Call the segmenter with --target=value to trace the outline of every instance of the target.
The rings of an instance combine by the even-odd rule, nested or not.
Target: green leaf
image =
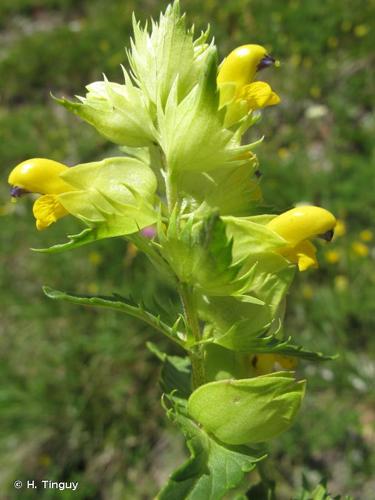
[[[178,332],[176,328],[171,327],[149,312],[145,310],[140,306],[129,304],[123,297],[116,295],[111,297],[105,296],[96,296],[88,295],[72,294],[50,288],[51,287],[43,287],[43,290],[46,296],[54,300],[61,300],[79,305],[90,306],[113,309],[139,319],[148,324],[165,335],[171,340],[181,346],[185,343],[181,340],[182,335]]]
[[[66,250],[77,248],[97,240],[98,239],[97,230],[94,228],[86,228],[81,232],[75,235],[68,235],[69,241],[60,244],[56,244],[50,247],[46,248],[32,248],[33,251],[41,253],[57,253],[62,252]]]
[[[187,399],[191,393],[191,364],[188,357],[172,356],[166,354],[160,351],[156,345],[151,342],[147,342],[147,346],[150,351],[157,356],[162,363],[160,378],[161,387],[164,393],[169,394],[173,393],[174,397]]]
[[[96,229],[95,237],[98,239],[134,233],[156,221],[156,212],[152,206],[157,185],[155,176],[150,168],[142,162],[133,158],[119,157],[75,166],[62,175],[65,181],[72,186],[74,190],[58,195],[58,200],[68,212]]]
[[[222,444],[195,423],[188,415],[186,409],[186,402],[182,400],[177,400],[169,396],[167,401],[171,406],[167,413],[168,417],[177,424],[185,435],[190,454],[190,458],[170,476],[168,482],[156,498],[160,500],[220,500],[226,494],[241,484],[247,473],[254,469],[257,462],[266,457],[261,450],[252,449],[246,446],[229,446]]]
[[[149,146],[155,139],[157,134],[152,121],[151,112],[142,91],[133,85],[129,76],[124,69],[125,84],[112,83],[107,80],[94,82],[86,86],[88,91],[85,97],[77,97],[82,102],[72,102],[65,99],[54,99],[61,105],[94,127],[102,135],[107,139],[116,144],[133,147],[140,147]]]
[[[281,340],[273,336],[265,336],[255,340],[249,351],[256,353],[276,353],[287,356],[299,357],[299,358],[311,361],[329,361],[337,358],[337,355],[327,355],[317,351],[312,351],[300,345],[293,343],[291,337]]]
[[[196,389],[190,397],[188,403],[189,414],[208,432],[224,443],[232,445],[239,445],[267,441],[283,432],[291,425],[303,399],[305,388],[305,381],[296,382],[291,372],[278,372],[245,380],[225,380],[208,383]]]
[[[346,500],[354,500],[353,496],[346,496],[348,495],[343,496],[339,495],[333,496],[328,492],[326,479],[324,479],[314,488],[311,489],[305,476],[303,476],[303,488],[298,497],[294,497],[293,500],[341,500],[339,499]]]
[[[267,335],[267,333],[254,337],[239,337],[236,333],[235,328],[233,328],[233,332],[229,332],[221,338],[215,339],[215,343],[228,349],[240,353],[276,353],[287,356],[292,356],[297,357],[311,361],[326,361],[335,359],[338,355],[326,355],[320,352],[312,351],[292,342],[291,337],[284,339],[280,339],[273,335]]]

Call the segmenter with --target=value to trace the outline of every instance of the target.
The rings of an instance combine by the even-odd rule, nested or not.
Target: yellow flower
[[[357,241],[352,243],[352,249],[355,254],[360,257],[367,257],[369,254],[369,247],[363,243],[359,241]]]
[[[312,299],[314,295],[314,291],[313,287],[309,284],[304,284],[302,287],[302,294],[305,299],[310,300]]]
[[[346,224],[344,220],[342,219],[337,219],[337,222],[335,227],[335,231],[334,233],[335,239],[346,234]]]
[[[243,118],[254,110],[277,104],[280,102],[280,98],[266,82],[254,82],[254,77],[258,71],[275,63],[275,59],[267,53],[266,49],[260,45],[248,44],[239,47],[232,51],[224,60],[220,67],[217,79],[218,86],[220,91],[220,107],[227,106],[227,111],[225,121],[225,125],[229,127]]]
[[[225,83],[234,82],[239,92],[243,86],[253,81],[254,78],[257,71],[273,64],[275,61],[267,52],[265,48],[259,45],[251,44],[247,44],[236,48],[225,58],[220,67],[217,81],[219,85]]]
[[[332,238],[336,221],[335,217],[328,211],[322,208],[313,206],[301,206],[290,210],[276,217],[267,224],[267,227],[286,240],[286,246],[279,249],[277,251],[290,261],[298,265],[300,272],[312,267],[318,267],[318,263],[316,257],[316,247],[310,242],[310,238],[321,237],[329,242]]]
[[[345,292],[348,288],[349,284],[348,279],[345,275],[339,275],[335,277],[334,282],[335,288],[340,292]]]
[[[253,368],[254,372],[256,376],[263,375],[267,374],[280,369],[291,370],[295,369],[298,363],[296,358],[278,354],[269,353],[265,354],[257,354],[252,356],[251,360],[251,364]]]
[[[68,214],[67,210],[59,203],[57,195],[64,193],[75,189],[63,180],[60,175],[70,168],[53,160],[41,158],[34,158],[23,162],[17,165],[11,172],[8,179],[9,184],[12,186],[11,193],[12,197],[18,197],[27,193],[37,193],[43,195],[35,201],[33,208],[33,213],[36,219],[36,226],[38,230],[45,229],[62,217]]]
[[[94,266],[98,266],[102,263],[103,259],[102,255],[99,253],[95,251],[93,251],[89,253],[88,258],[89,262]]]
[[[372,241],[373,237],[373,233],[371,230],[367,229],[366,230],[362,230],[359,235],[361,240],[365,242],[368,242]]]
[[[362,37],[366,36],[369,32],[370,29],[368,25],[364,24],[360,24],[360,25],[355,26],[354,31],[355,36],[358,37]]]
[[[326,262],[330,264],[334,264],[338,263],[341,258],[341,254],[339,251],[335,250],[327,250],[324,254]]]

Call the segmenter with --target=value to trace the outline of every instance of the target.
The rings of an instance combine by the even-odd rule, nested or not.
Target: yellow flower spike
[[[241,89],[243,86],[252,82],[257,71],[273,64],[275,61],[267,52],[265,48],[259,45],[253,44],[248,44],[236,48],[226,57],[220,67],[217,81],[219,85],[227,83],[234,83],[237,89]]]
[[[33,213],[36,219],[36,226],[39,231],[45,229],[62,217],[68,214],[67,210],[62,206],[58,200],[58,195],[75,189],[59,176],[70,168],[53,160],[41,158],[34,158],[23,162],[17,165],[11,172],[7,181],[12,185],[11,193],[13,197],[18,197],[26,193],[38,193],[43,195],[35,201],[33,208]]]
[[[286,240],[286,246],[277,250],[278,252],[291,262],[297,264],[300,271],[304,271],[310,268],[317,268],[318,264],[315,246],[311,243],[310,238],[318,237],[322,237],[327,240],[331,240],[336,222],[335,217],[328,211],[322,208],[313,206],[302,206],[290,210],[276,217],[266,225],[267,227]]]
[[[314,206],[301,206],[292,209],[276,217],[266,225],[267,227],[275,232],[287,241],[290,245],[294,246],[303,241],[314,237],[321,236],[327,239],[331,239],[333,235],[333,231],[336,224],[336,218],[328,210]]]
[[[52,160],[41,158],[34,158],[25,161],[17,165],[11,172],[8,179],[9,184],[29,192],[44,194],[60,194],[74,189],[59,176],[70,168],[67,166]]]

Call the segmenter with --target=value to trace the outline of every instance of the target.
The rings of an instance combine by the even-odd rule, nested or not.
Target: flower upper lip
[[[268,67],[274,64],[275,62],[275,58],[269,54],[266,54],[260,61],[258,64],[257,69],[257,71],[259,71]]]

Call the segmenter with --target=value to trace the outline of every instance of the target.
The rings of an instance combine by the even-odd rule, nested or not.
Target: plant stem
[[[192,388],[195,389],[205,383],[204,360],[204,355],[203,346],[198,343],[202,340],[199,319],[197,314],[193,291],[187,284],[180,283],[178,289],[184,312],[187,331],[188,340],[194,340],[198,345],[193,346],[190,350],[189,354],[192,368]],[[175,174],[168,169],[166,163],[166,159],[164,154],[160,149],[160,160],[164,168],[165,186],[168,210],[170,216],[175,207],[178,202],[178,193],[176,187],[176,183]]]
[[[188,338],[194,339],[195,342],[199,342],[202,339],[198,316],[196,310],[196,306],[193,294],[191,288],[184,284],[180,284],[179,292],[185,315],[186,322],[188,329]],[[192,368],[192,386],[194,390],[205,382],[204,363],[204,355],[202,346],[198,344],[191,349],[190,353],[190,357]]]
[[[176,185],[173,178],[173,173],[169,172],[166,172],[166,176],[165,180],[166,186],[166,193],[168,208],[169,213],[171,214],[177,202],[177,198]]]

